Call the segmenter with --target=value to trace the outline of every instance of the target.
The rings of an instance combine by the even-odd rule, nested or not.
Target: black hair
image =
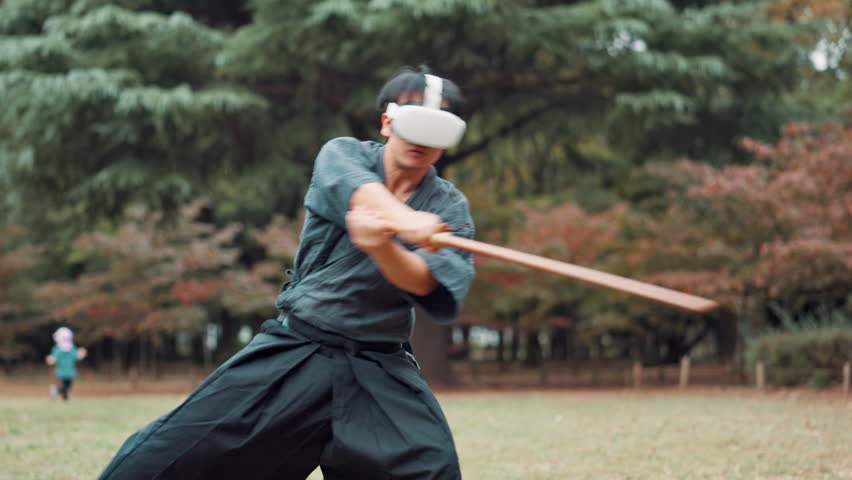
[[[377,108],[383,112],[386,108],[388,103],[396,102],[403,93],[410,92],[424,92],[426,85],[425,74],[432,74],[430,67],[423,64],[416,69],[406,66],[399,69],[384,85],[377,98]],[[443,77],[442,99],[447,101],[449,105],[448,110],[457,115],[461,115],[465,103],[460,89],[455,83]]]

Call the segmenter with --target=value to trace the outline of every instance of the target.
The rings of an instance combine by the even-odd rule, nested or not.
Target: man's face
[[[387,114],[382,114],[382,121],[381,134],[388,138],[385,149],[396,166],[403,170],[420,170],[425,169],[437,162],[444,150],[442,149],[413,144],[402,139],[395,134],[391,126],[391,120]],[[404,105],[410,102],[423,102],[423,96],[421,92],[403,92],[397,100],[397,105]],[[444,100],[442,107],[448,107],[448,103]]]

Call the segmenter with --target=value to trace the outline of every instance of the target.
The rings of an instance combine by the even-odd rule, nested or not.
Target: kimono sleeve
[[[330,221],[340,228],[345,228],[345,216],[350,206],[350,199],[355,190],[363,184],[383,181],[375,171],[375,159],[363,146],[361,142],[354,138],[338,138],[325,144],[316,158],[310,186],[305,199],[305,207],[321,217]]]
[[[435,321],[439,323],[449,323],[457,317],[461,310],[466,296],[475,274],[472,253],[453,248],[443,248],[436,252],[421,248],[414,251],[425,260],[433,276],[440,283],[432,292],[425,296],[412,296],[413,302],[424,310]],[[441,215],[442,219],[452,228],[455,235],[471,239],[474,235],[473,222],[468,209],[467,200],[463,198]]]

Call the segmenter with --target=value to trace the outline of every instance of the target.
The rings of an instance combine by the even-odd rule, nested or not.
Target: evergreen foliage
[[[214,56],[222,47],[225,34],[199,24],[186,14],[139,13],[111,5],[93,6],[93,2],[76,2],[61,13],[52,7],[10,2],[0,6],[0,10],[11,11],[5,31],[11,33],[36,29],[32,25],[41,21],[40,35],[9,35],[0,39],[0,129],[3,133],[0,167],[8,186],[6,203],[17,218],[31,217],[50,208],[57,218],[67,218],[90,225],[102,218],[116,218],[133,202],[171,211],[214,180],[244,164],[252,164],[252,131],[264,122],[268,102],[242,87],[215,81]]]
[[[470,130],[466,143],[443,159],[442,168],[455,165],[460,180],[474,182],[487,175],[508,196],[570,192],[597,208],[608,203],[580,185],[586,181],[600,191],[620,178],[619,172],[652,156],[683,154],[718,163],[731,162],[736,135],[770,140],[790,112],[785,94],[794,88],[807,61],[806,23],[768,22],[764,4],[719,2],[698,8],[656,0],[557,2],[350,0],[252,1],[253,21],[245,23],[245,5],[239,2],[227,8],[217,1],[206,10],[196,2],[76,0],[59,2],[14,0],[0,4],[0,75],[19,79],[15,92],[4,86],[0,128],[23,130],[2,145],[4,169],[31,180],[16,183],[15,211],[22,211],[29,199],[43,195],[39,185],[75,184],[83,176],[102,173],[99,184],[82,187],[68,200],[50,202],[53,206],[113,216],[134,200],[170,208],[203,189],[225,210],[269,219],[252,206],[264,200],[283,213],[295,215],[312,158],[321,144],[337,134],[377,139],[378,113],[371,108],[377,88],[400,65],[426,62],[462,85],[469,98]],[[43,139],[42,126],[53,122],[55,110],[41,108],[46,102],[67,113],[85,109],[97,122],[62,123]],[[57,157],[55,146],[70,139],[86,141],[90,160],[68,168],[68,155]],[[237,181],[242,173],[265,182],[241,198],[234,198],[227,185],[204,182],[216,176]],[[83,80],[95,96],[56,92],[77,89]],[[125,102],[148,105],[128,117],[123,109]],[[15,170],[31,156],[34,167],[27,175]],[[43,83],[36,73],[55,75],[44,79],[55,88],[37,91]],[[91,78],[75,77],[77,70],[93,71]],[[110,149],[97,148],[108,135]],[[151,187],[140,193],[139,185],[152,181]],[[76,159],[81,153],[72,147],[68,153]],[[60,181],[57,170],[71,174]],[[115,75],[127,75],[117,86]],[[5,106],[12,94],[19,100]]]

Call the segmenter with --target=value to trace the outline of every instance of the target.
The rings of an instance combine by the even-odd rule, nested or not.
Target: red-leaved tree
[[[32,328],[36,323],[31,299],[32,281],[25,273],[39,263],[40,248],[23,242],[27,233],[22,227],[4,223],[0,228],[0,360],[5,366],[29,352],[29,346],[19,340],[19,334]]]
[[[477,276],[468,299],[463,319],[470,323],[482,324],[499,329],[512,327],[515,335],[525,337],[528,364],[537,363],[540,358],[538,332],[553,329],[561,334],[581,320],[581,306],[593,289],[583,283],[485,257],[476,256],[475,260],[477,267]],[[614,245],[618,229],[617,219],[624,213],[625,205],[618,205],[602,212],[590,214],[574,203],[564,203],[544,209],[525,204],[518,205],[519,214],[524,220],[522,224],[509,230],[507,235],[502,235],[496,230],[484,233],[483,237],[488,241],[526,252],[584,266],[593,266],[600,262]]]
[[[657,168],[656,172],[673,184],[671,208],[653,223],[654,236],[636,244],[632,259],[655,273],[652,278],[670,286],[708,296],[722,302],[744,322],[760,325],[772,320],[770,305],[783,310],[793,317],[823,309],[849,312],[852,302],[849,292],[852,285],[852,129],[834,124],[814,125],[795,123],[784,127],[782,137],[774,146],[745,138],[740,144],[755,155],[755,164],[715,169],[704,164],[682,161],[674,168]],[[677,258],[687,268],[662,270],[652,266],[662,258]]]
[[[293,256],[297,235],[291,224],[277,219],[263,231],[251,231],[256,240],[267,248],[270,260],[247,266],[239,263],[239,249],[234,246],[234,240],[244,227],[234,224],[221,228],[197,220],[206,201],[198,200],[183,207],[174,219],[164,220],[160,214],[138,209],[129,211],[128,219],[113,231],[84,234],[76,240],[77,254],[85,258],[86,271],[71,281],[46,283],[35,294],[48,310],[49,319],[76,327],[82,342],[93,342],[108,338],[125,341],[140,340],[156,345],[179,330],[199,333],[209,321],[222,324],[227,334],[226,343],[236,335],[235,329],[227,327],[241,318],[251,320],[275,316],[274,301],[277,286],[284,279],[281,265],[273,258]]]

